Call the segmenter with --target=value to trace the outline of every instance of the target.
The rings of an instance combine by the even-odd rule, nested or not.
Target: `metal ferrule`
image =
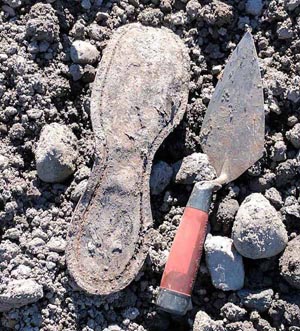
[[[157,300],[157,304],[160,308],[161,309],[172,314],[181,315],[185,315],[189,309],[191,309],[192,305],[191,298],[190,296],[167,289],[163,288],[160,288],[159,294]]]
[[[216,183],[216,181],[207,181],[205,182],[199,182],[195,184],[192,192],[188,201],[187,206],[201,210],[208,213],[210,206],[212,193],[218,190],[221,186],[220,184]]]

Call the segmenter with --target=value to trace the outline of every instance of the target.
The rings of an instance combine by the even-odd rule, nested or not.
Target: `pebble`
[[[201,8],[201,4],[196,0],[189,0],[186,6],[186,10],[187,14],[191,19],[196,19],[199,14],[199,12]]]
[[[45,241],[43,239],[36,237],[27,243],[27,247],[29,252],[36,255],[42,251],[44,247],[45,243]]]
[[[239,205],[237,200],[233,199],[228,199],[228,198],[221,201],[218,208],[216,218],[217,216],[217,222],[221,224],[223,224],[230,225],[234,220],[236,214],[239,208]]]
[[[32,273],[32,269],[28,266],[24,265],[19,265],[18,267],[14,269],[11,273],[11,276],[17,278],[17,279],[21,278],[25,278],[30,277],[31,273]]]
[[[6,286],[2,286],[0,293],[0,312],[5,312],[11,309],[21,307],[31,303],[35,303],[43,297],[43,287],[36,282],[35,280],[31,279],[27,279],[25,280],[13,280],[9,282]]]
[[[166,187],[167,187],[171,180],[173,173],[172,167],[165,162],[164,161],[160,161],[153,165],[150,180],[150,184],[151,194],[156,195],[158,195],[163,192]]]
[[[259,16],[261,14],[263,6],[263,4],[262,0],[247,0],[245,10],[246,8],[246,13],[250,14],[254,16]]]
[[[9,163],[9,159],[5,156],[4,155],[0,155],[0,170],[4,170],[8,167]]]
[[[271,187],[271,188],[266,190],[265,195],[266,198],[270,201],[272,205],[277,208],[280,208],[284,205],[282,197],[280,193],[275,187]]]
[[[134,307],[130,307],[126,309],[122,314],[125,319],[133,320],[137,318],[138,317],[140,313],[138,309]]]
[[[242,322],[236,322],[230,323],[226,325],[226,331],[259,331],[255,329],[252,323],[253,322],[244,321]]]
[[[194,323],[193,326],[193,331],[225,331],[225,329],[222,324],[224,323],[221,321],[216,321],[212,320],[208,314],[206,312],[202,311],[198,311],[195,317]]]
[[[77,184],[74,190],[72,191],[71,196],[71,200],[75,202],[78,202],[80,198],[83,194],[86,188],[88,180],[84,180]]]
[[[296,123],[293,128],[290,130],[286,132],[286,137],[292,144],[296,149],[300,149],[300,123]]]
[[[72,43],[70,50],[70,54],[71,58],[74,63],[83,64],[91,64],[95,63],[98,59],[100,54],[96,47],[87,41],[77,40]]]
[[[214,75],[218,75],[222,70],[222,65],[215,65],[217,66],[213,66],[212,69],[212,74]]]
[[[189,185],[187,184],[192,184],[199,181],[206,181],[214,179],[216,175],[214,168],[209,164],[208,158],[206,154],[200,153],[194,153],[190,155],[177,162],[172,165],[175,176],[174,179],[175,183],[184,184]]]
[[[77,158],[77,151],[76,149],[77,139],[68,126],[55,123],[44,126],[40,136],[35,154],[37,171],[39,178],[45,182],[51,183],[62,182],[75,172],[76,167],[75,163]]]
[[[300,236],[297,236],[297,237],[290,241],[287,246],[280,260],[279,267],[280,265],[281,274],[286,281],[292,286],[298,289],[300,289],[300,262],[299,258],[300,254]]]
[[[248,258],[255,259],[267,258],[279,254],[286,246],[288,239],[287,232],[277,211],[263,195],[259,193],[253,193],[244,200],[239,209],[236,216],[232,231],[232,238],[237,251],[242,255]]]
[[[91,4],[90,0],[82,0],[81,3],[81,7],[86,10],[89,10],[91,8]]]
[[[294,34],[292,28],[292,22],[289,20],[287,20],[283,22],[278,24],[277,33],[278,39],[284,40],[292,38]]]
[[[238,295],[241,299],[241,303],[246,307],[253,310],[257,310],[259,312],[263,312],[267,311],[270,307],[272,303],[272,300],[274,295],[274,291],[271,289],[254,291],[254,290],[243,289],[243,290],[238,291]]]
[[[287,156],[286,155],[287,147],[284,141],[277,141],[271,148],[271,158],[276,162],[280,162],[286,160]]]
[[[233,303],[229,302],[222,307],[220,311],[222,316],[223,316],[229,321],[234,322],[243,320],[246,316],[247,315],[247,311],[245,309],[238,306]]]
[[[45,41],[50,43],[55,42],[59,40],[59,32],[60,32],[58,19],[56,15],[56,12],[50,4],[38,3],[31,7],[28,18],[26,22],[26,37],[36,41]]]
[[[204,247],[206,255],[206,262],[211,278],[212,282],[215,287],[224,291],[237,290],[241,289],[244,284],[244,275],[245,277],[244,269],[243,260],[239,253],[235,250],[232,239],[225,237],[217,236],[213,236],[209,234],[206,239]]]
[[[47,244],[46,246],[50,249],[49,250],[54,252],[61,253],[65,251],[66,245],[66,240],[62,238],[58,237],[51,237],[51,238]]]
[[[69,67],[69,72],[72,77],[73,81],[77,81],[80,80],[83,74],[83,70],[81,66],[78,64],[75,63],[73,64]]]

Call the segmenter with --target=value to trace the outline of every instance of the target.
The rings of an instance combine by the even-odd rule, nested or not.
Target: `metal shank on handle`
[[[204,182],[196,183],[184,212],[174,240],[170,252],[161,281],[160,290],[157,301],[157,305],[162,309],[173,314],[184,315],[191,304],[191,294],[201,258],[204,241],[206,236],[208,220],[208,212],[210,205],[212,192],[220,188],[220,185],[214,181],[209,182]]]

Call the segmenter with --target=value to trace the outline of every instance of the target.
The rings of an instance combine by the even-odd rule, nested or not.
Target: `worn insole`
[[[149,247],[149,230],[152,225],[150,202],[149,182],[153,157],[157,149],[169,133],[182,119],[188,99],[189,69],[189,57],[181,39],[168,29],[148,27],[138,24],[130,24],[118,29],[107,45],[94,82],[91,100],[91,117],[95,140],[95,163],[85,192],[78,204],[69,230],[66,256],[69,271],[79,286],[91,294],[109,294],[122,289],[132,281],[142,266]]]

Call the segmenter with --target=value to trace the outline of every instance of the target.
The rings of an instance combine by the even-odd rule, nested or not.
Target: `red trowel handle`
[[[208,220],[208,213],[212,192],[217,186],[210,182],[196,184],[186,207],[181,221],[171,248],[170,252],[161,281],[160,290],[157,301],[157,305],[162,309],[171,313],[182,315],[186,313],[191,303],[191,295],[194,283],[197,273],[202,253],[204,241],[206,236]]]

